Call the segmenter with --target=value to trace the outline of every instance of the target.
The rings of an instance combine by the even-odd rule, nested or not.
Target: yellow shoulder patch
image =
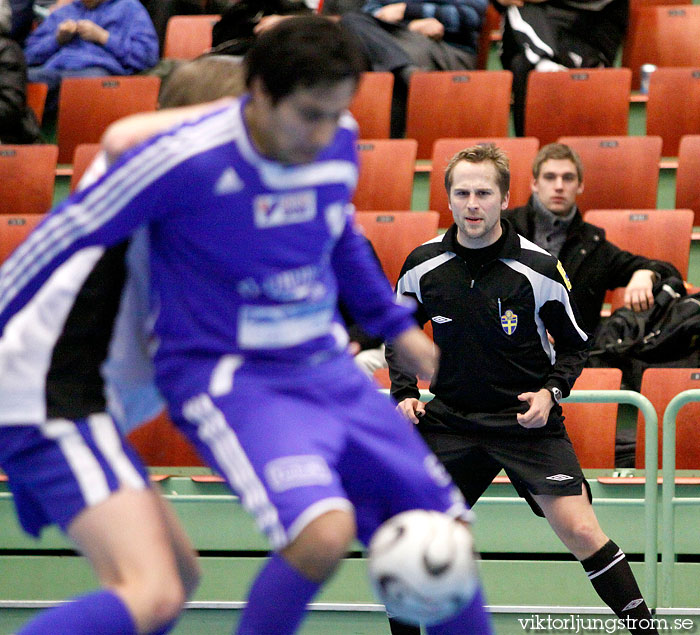
[[[557,268],[563,279],[568,290],[570,291],[572,287],[569,279],[560,261],[557,261]]]

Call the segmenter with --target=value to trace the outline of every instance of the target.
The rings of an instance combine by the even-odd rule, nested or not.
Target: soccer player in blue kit
[[[156,382],[169,404],[171,416],[206,459],[227,480],[267,536],[275,552],[254,582],[237,631],[241,634],[294,633],[308,603],[357,535],[365,544],[381,521],[409,508],[435,509],[469,521],[470,514],[454,485],[424,444],[357,368],[346,349],[347,337],[336,310],[339,296],[366,330],[392,341],[408,368],[428,376],[436,364],[432,343],[415,327],[410,308],[395,303],[391,290],[353,224],[349,203],[357,177],[355,150],[356,126],[346,112],[364,65],[354,44],[339,26],[321,18],[292,18],[260,37],[247,57],[247,97],[159,134],[119,159],[104,177],[57,208],[6,263],[0,277],[0,330],[5,328],[59,265],[87,246],[116,244],[146,223],[150,234],[151,300],[154,316]],[[479,592],[469,606],[455,618],[429,629],[432,634],[490,633]]]

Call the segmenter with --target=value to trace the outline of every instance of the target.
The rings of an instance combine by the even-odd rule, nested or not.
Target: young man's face
[[[454,166],[451,178],[451,185],[449,193],[449,206],[458,229],[457,239],[460,244],[468,248],[483,248],[493,243],[500,237],[502,232],[500,223],[501,211],[508,207],[508,194],[502,195],[498,185],[496,168],[491,161],[476,163],[461,161]]]
[[[269,158],[285,164],[303,164],[312,162],[323,148],[329,144],[335,134],[340,116],[348,107],[356,90],[356,84],[351,78],[334,84],[307,88],[299,87],[276,103],[272,102],[261,81],[254,79],[251,89],[250,116],[248,120],[253,138],[262,153]]]
[[[539,199],[546,209],[559,216],[565,216],[569,214],[575,204],[577,195],[583,193],[583,183],[579,181],[575,164],[570,159],[547,159],[540,167],[539,176],[532,182],[532,191],[537,194]]]

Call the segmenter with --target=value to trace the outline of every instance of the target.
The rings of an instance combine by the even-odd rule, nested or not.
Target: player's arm
[[[79,250],[89,247],[108,247],[124,240],[138,227],[173,211],[179,203],[188,200],[187,173],[178,173],[174,176],[170,169],[180,165],[179,144],[173,144],[170,135],[164,135],[135,153],[122,158],[94,183],[82,190],[76,192],[50,212],[25,241],[5,262],[0,270],[0,332],[15,312],[21,309],[59,266]],[[163,204],[165,194],[170,204]]]
[[[412,308],[397,302],[389,283],[372,253],[366,239],[357,232],[349,213],[345,227],[333,252],[332,263],[338,282],[339,296],[347,310],[362,328],[370,334],[382,337],[387,344],[393,343],[405,366],[413,373],[425,377],[432,375],[437,364],[437,355],[432,344],[419,330],[412,315]]]
[[[157,112],[141,113],[125,117],[110,125],[102,136],[101,145],[111,163],[127,150],[143,142],[157,134],[169,129],[186,121],[194,120],[231,102],[232,98],[225,97],[215,101],[196,105],[170,109],[165,109]]]
[[[386,349],[386,355],[391,383],[391,395],[397,403],[397,410],[415,425],[425,412],[425,404],[421,401],[415,373],[411,373],[402,362],[394,346],[388,345]],[[413,268],[410,254],[401,270],[396,292],[397,296],[407,301],[413,302],[415,307],[414,317],[421,327],[429,319],[422,304],[419,300],[419,279],[410,273]]]

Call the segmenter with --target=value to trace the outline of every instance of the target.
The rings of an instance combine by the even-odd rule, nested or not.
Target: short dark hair
[[[350,78],[357,83],[361,72],[367,69],[366,61],[354,37],[339,24],[321,16],[300,16],[286,19],[259,36],[245,57],[246,75],[246,85],[250,88],[253,79],[260,78],[274,104],[300,87],[308,88],[320,85],[331,85]]]
[[[583,167],[581,159],[574,149],[567,145],[559,143],[551,143],[542,147],[537,154],[533,162],[533,176],[536,180],[539,177],[542,164],[548,160],[570,160],[575,166],[579,182],[583,182]]]
[[[505,152],[493,143],[485,143],[475,145],[460,151],[451,158],[445,171],[444,184],[449,197],[452,180],[452,174],[456,165],[462,161],[470,163],[476,163],[491,162],[496,170],[497,174],[497,182],[502,198],[508,193],[510,184],[510,176],[509,161]]]

